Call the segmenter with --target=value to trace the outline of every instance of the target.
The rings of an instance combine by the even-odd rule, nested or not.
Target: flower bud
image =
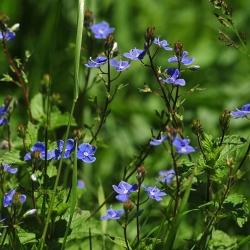
[[[224,134],[225,132],[226,134],[226,130],[227,131],[229,127],[231,115],[230,117],[230,111],[226,110],[224,110],[220,115],[219,119],[219,123],[221,128]]]
[[[23,218],[25,218],[32,215],[36,213],[37,210],[35,209],[31,209],[27,211],[23,216]]]
[[[202,125],[200,122],[200,120],[196,119],[194,119],[191,125],[191,130],[194,134],[198,136],[199,134],[202,138],[203,137],[203,133],[204,133]]]
[[[105,50],[105,54],[108,56],[112,50],[114,46],[115,42],[115,38],[114,38],[113,34],[109,34],[106,39],[105,45],[104,46]]]
[[[15,24],[10,28],[10,32],[14,32],[18,30],[19,30],[20,25],[21,24],[17,23]]]
[[[145,42],[144,46],[144,50],[145,49],[147,50],[151,45],[152,44],[155,37],[155,27],[148,27],[144,35]],[[146,47],[148,48],[145,48]]]
[[[87,29],[92,25],[93,25],[94,20],[94,16],[92,11],[88,10],[87,10],[84,15],[84,25]]]
[[[4,13],[0,13],[0,31],[5,32],[7,31],[7,24],[9,20],[9,17]]]
[[[142,183],[147,173],[147,172],[144,166],[140,166],[142,167],[138,167],[137,170],[137,176],[136,177],[139,183]]]
[[[127,214],[132,211],[132,210],[134,207],[134,205],[130,199],[128,199],[124,204],[124,210],[126,214]]]
[[[18,126],[17,131],[17,136],[21,138],[21,139],[25,139],[26,131],[26,127],[25,126],[21,124],[21,125]]]
[[[166,126],[167,136],[168,139],[171,143],[176,136],[177,136],[177,132],[176,129],[175,129],[172,127]]]
[[[175,55],[180,59],[182,57],[183,49],[183,44],[179,41],[175,43],[174,46]]]

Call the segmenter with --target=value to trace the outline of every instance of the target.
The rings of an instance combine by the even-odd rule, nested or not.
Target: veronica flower
[[[193,147],[189,145],[190,141],[191,140],[187,139],[175,138],[172,143],[175,147],[177,147],[176,153],[184,154],[188,154],[194,152],[195,152],[195,148],[193,148]]]
[[[117,62],[115,61],[117,60],[113,59],[110,61],[110,65],[115,67],[118,72],[120,72],[127,69],[130,65],[130,61],[123,61],[121,60]]]
[[[171,170],[164,170],[159,172],[160,178],[159,178],[162,183],[167,183],[167,184],[171,183],[173,179],[175,176],[175,172],[172,168]]]
[[[131,60],[139,60],[143,59],[144,55],[145,57],[146,51],[147,50],[141,50],[134,48],[136,49],[131,49],[129,53],[127,53],[127,52],[123,54],[125,57],[130,59]]]
[[[106,65],[107,59],[108,58],[101,56],[99,56],[94,60],[93,61],[91,57],[86,65],[85,63],[86,68],[87,67],[92,68],[98,68],[104,65],[105,63]]]
[[[142,185],[147,193],[148,193],[148,197],[152,199],[155,199],[156,201],[160,201],[162,200],[161,196],[163,196],[167,195],[166,193],[159,190],[158,188],[154,187],[146,187],[143,183]]]
[[[167,137],[163,136],[163,132],[161,132],[160,139],[151,138],[150,145],[157,146],[164,142],[166,139],[167,141]]]
[[[106,213],[108,215],[104,216],[103,217],[102,215],[100,219],[102,220],[113,219],[115,220],[120,219],[121,215],[123,212],[123,210],[116,210],[112,209],[112,207],[109,208],[111,209],[108,209]]]
[[[91,163],[95,161],[97,159],[94,156],[95,153],[97,148],[96,146],[92,146],[88,143],[84,143],[80,145],[79,146],[77,150],[77,158],[82,160],[83,161],[87,163]]]
[[[109,34],[113,33],[115,29],[114,28],[110,28],[108,23],[106,22],[103,22],[90,26],[90,28],[94,34],[94,37],[97,39],[106,39],[106,38]]]
[[[59,160],[61,157],[64,144],[64,141],[62,140],[58,140],[60,141],[57,141],[58,148],[54,149],[51,153],[52,157],[53,158],[57,160]],[[74,145],[74,140],[72,139],[68,139],[66,143],[66,146],[64,154],[64,158],[69,158],[71,154],[74,150],[75,146]]]
[[[119,194],[116,197],[117,200],[121,202],[126,202],[129,198],[131,192],[133,192],[137,191],[138,187],[138,185],[137,184],[131,185],[130,184],[123,181],[121,181],[118,186],[118,188],[116,185],[112,185],[113,189]]]
[[[184,65],[189,65],[193,63],[194,59],[195,58],[188,58],[188,52],[186,51],[184,51],[181,57],[180,62]],[[173,57],[168,59],[168,62],[178,62],[178,60],[177,56],[175,56]]]
[[[4,32],[0,30],[0,40],[3,40],[4,37],[4,40],[9,41],[13,40],[14,39],[16,35],[15,32],[13,32],[8,28],[6,32]]]
[[[19,204],[17,203],[21,204],[25,202],[26,198],[26,196],[24,195],[22,195],[16,192],[16,190],[12,189],[11,189],[9,193],[5,193],[3,202],[3,206],[6,207],[10,206],[14,203],[15,204]]]
[[[16,168],[11,168],[11,165],[5,164],[2,162],[1,165],[3,168],[3,170],[12,174],[14,174],[19,170]]]
[[[240,110],[236,108],[237,111],[232,111],[231,110],[230,115],[235,117],[237,118],[241,118],[245,117],[250,114],[250,104],[248,104],[244,105],[241,109],[242,110]]]
[[[179,70],[174,68],[171,68],[164,71],[170,76],[165,80],[161,78],[160,80],[163,82],[170,84],[178,85],[183,86],[185,86],[186,83],[184,79],[178,79],[179,75],[180,75]]]
[[[43,160],[45,160],[45,145],[42,143],[38,141],[38,143],[37,141],[31,149],[31,152],[28,152],[24,157],[24,159],[25,161],[30,160],[33,158],[31,157],[39,158]],[[50,160],[52,158],[52,154],[48,151],[47,152],[47,160]]]
[[[153,44],[155,44],[162,48],[166,50],[170,50],[168,51],[174,50],[171,48],[167,46],[170,46],[170,44],[168,44],[166,40],[164,40],[160,41],[160,37],[156,38],[155,38],[153,42],[155,43]]]
[[[7,105],[2,105],[0,108],[0,126],[5,125],[9,122],[8,118],[7,118],[9,114],[11,107]]]

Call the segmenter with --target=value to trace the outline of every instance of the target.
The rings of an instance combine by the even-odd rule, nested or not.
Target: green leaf
[[[68,124],[70,114],[67,112],[62,114],[62,113],[58,108],[54,106],[52,109],[51,114],[50,122],[50,126],[49,128],[50,130],[54,130],[55,129],[63,126],[67,126]],[[77,125],[74,119],[72,119],[71,126],[77,126]]]
[[[58,203],[54,206],[53,207],[53,208],[51,216],[52,217],[54,218],[58,216],[62,216],[67,210],[70,206],[68,203]]]
[[[124,239],[119,237],[114,237],[110,236],[111,241],[112,241],[116,244],[121,246],[127,249],[127,247],[126,243]],[[131,246],[129,244],[128,242],[129,250],[132,250]]]
[[[15,149],[13,149],[9,152],[10,151],[5,152],[3,156],[2,157],[4,161],[5,164],[11,164],[20,165],[24,165],[27,163],[23,161],[20,158],[20,151]]]
[[[233,195],[229,195],[223,204],[223,207],[226,212],[231,214],[233,218],[237,223],[239,227],[242,227],[245,222],[247,222],[247,218],[249,213],[248,205],[247,201],[243,195],[237,194],[231,194]]]
[[[57,175],[58,172],[56,166],[49,164],[48,168],[47,169],[47,174],[49,178],[50,178]]]
[[[138,250],[153,250],[155,245],[161,242],[161,240],[160,239],[147,237],[148,238],[142,239],[141,239],[140,243],[137,249]]]
[[[33,243],[37,242],[36,238],[36,234],[34,233],[30,233],[25,231],[18,226],[16,228],[18,232],[18,236],[21,243],[22,244]]]
[[[43,109],[43,98],[41,93],[38,93],[32,98],[30,103],[32,115],[34,119],[43,125],[45,124],[46,119],[46,115]]]
[[[3,74],[3,78],[0,79],[0,81],[12,82],[13,80],[13,78],[8,75],[10,74]]]
[[[30,122],[29,122],[26,130],[25,143],[28,149],[29,149],[37,142],[38,138],[38,132],[39,126],[37,125],[35,125]]]
[[[222,250],[233,250],[236,245],[236,238],[232,238],[228,235],[222,231],[218,230],[216,230],[212,232],[212,237],[209,242],[208,245],[208,249],[211,250],[215,250],[219,249]]]

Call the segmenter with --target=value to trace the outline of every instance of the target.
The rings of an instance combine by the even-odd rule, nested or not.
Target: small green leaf
[[[127,247],[126,243],[124,239],[119,237],[114,237],[110,236],[111,241],[112,241],[116,244],[121,246],[127,249]],[[129,244],[128,242],[129,250],[132,250],[131,246]]]
[[[219,249],[222,250],[233,250],[236,245],[236,238],[232,238],[228,235],[222,231],[218,230],[216,230],[212,232],[212,237],[209,242],[208,245],[208,249],[211,250]]]
[[[13,149],[9,152],[7,151],[2,157],[4,161],[5,164],[12,164],[19,165],[23,165],[27,164],[25,162],[21,160],[20,153],[20,151],[15,149]]]
[[[231,194],[233,195],[229,195],[223,204],[223,207],[226,212],[231,214],[233,218],[237,223],[239,227],[242,227],[245,222],[247,222],[249,212],[248,205],[247,201],[243,195],[237,194]]]
[[[3,78],[0,79],[0,81],[12,82],[13,81],[12,77],[9,76],[9,74],[3,74]]]
[[[147,238],[141,240],[139,245],[137,249],[138,250],[151,250],[155,249],[155,245],[160,243],[161,241],[161,239],[147,237]]]
[[[45,124],[46,118],[46,114],[44,113],[43,106],[43,98],[41,93],[37,93],[31,100],[31,103],[30,101],[32,115],[34,119],[43,125]]]
[[[53,208],[51,216],[52,217],[54,218],[58,216],[62,216],[67,210],[70,206],[68,203],[58,203],[54,205]]]
[[[29,122],[26,130],[25,143],[28,149],[29,149],[37,142],[38,138],[38,132],[39,126],[37,125],[35,125],[30,122]]]

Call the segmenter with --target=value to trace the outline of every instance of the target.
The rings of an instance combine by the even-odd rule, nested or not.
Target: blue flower
[[[4,40],[9,41],[13,40],[15,37],[16,36],[15,32],[10,32],[12,31],[8,28],[6,32],[4,32],[0,31],[0,40],[3,40],[4,37]]]
[[[175,176],[175,172],[172,168],[171,170],[167,170],[159,171],[160,178],[158,179],[163,183],[167,183],[167,184],[171,183],[173,179]]]
[[[162,81],[166,83],[171,84],[183,86],[185,86],[186,83],[184,79],[178,79],[178,78],[180,74],[179,75],[179,70],[174,68],[171,68],[164,71],[170,76],[168,78],[164,80],[165,79],[159,79]]]
[[[64,144],[64,141],[62,140],[58,140],[60,141],[57,141],[58,148],[54,149],[51,153],[52,157],[53,158],[57,160],[59,160],[61,157]],[[69,158],[71,154],[74,150],[74,140],[72,139],[68,139],[66,143],[65,153],[64,154],[64,158]]]
[[[11,165],[5,164],[3,162],[2,160],[1,167],[3,167],[3,170],[8,172],[12,174],[14,174],[19,170],[16,168],[11,168]]]
[[[176,138],[174,139],[172,144],[176,147],[177,147],[176,153],[184,154],[188,154],[194,152],[195,152],[195,148],[194,148],[191,146],[189,146],[190,141],[191,140],[187,139]]]
[[[111,208],[106,211],[107,216],[106,214],[106,216],[101,216],[100,220],[101,219],[102,220],[113,219],[115,220],[120,219],[121,215],[123,212],[123,210],[116,210],[112,209],[112,207],[109,207]]]
[[[77,187],[82,189],[85,188],[85,182],[83,180],[79,179],[77,182]]]
[[[6,207],[11,206],[14,201],[14,204],[20,203],[21,204],[25,202],[26,198],[26,196],[25,195],[21,195],[18,193],[16,193],[16,190],[12,189],[11,189],[9,193],[5,193],[3,202],[3,206]]]
[[[10,121],[6,118],[9,114],[11,107],[6,105],[2,105],[0,109],[0,126],[5,125]]]
[[[118,72],[125,70],[130,66],[130,61],[123,61],[121,60],[117,62],[115,61],[117,60],[113,59],[110,61],[110,65],[115,67],[116,68]]]
[[[163,136],[163,132],[161,132],[161,138],[159,139],[151,138],[150,145],[157,146],[164,142],[167,138],[168,137]]]
[[[95,60],[95,61],[90,58],[87,64],[84,65],[90,68],[98,68],[104,65],[105,63],[106,65],[107,59],[107,58],[102,56],[98,56]]]
[[[194,59],[195,58],[189,58],[188,60],[188,52],[186,51],[184,51],[181,58],[181,63],[185,65],[189,65],[193,63]],[[173,57],[168,59],[168,62],[178,62],[178,58],[175,56]]]
[[[24,156],[24,160],[27,161],[32,159],[32,157],[37,158],[41,158],[39,159],[45,160],[45,145],[42,143],[38,141],[38,143],[37,141],[31,149],[31,152],[29,152]],[[52,158],[52,154],[48,151],[47,152],[47,160],[50,160]]]
[[[127,52],[123,54],[126,58],[128,58],[132,60],[139,60],[143,59],[144,55],[145,57],[146,51],[147,50],[141,50],[134,48],[136,49],[131,49],[129,53],[127,53]]]
[[[90,26],[90,28],[94,34],[94,37],[98,39],[105,39],[109,34],[113,33],[115,29],[114,28],[110,28],[108,23],[106,22],[103,22]]]
[[[84,143],[80,145],[79,146],[77,150],[77,158],[82,160],[83,161],[87,163],[91,163],[95,161],[97,159],[94,156],[95,153],[97,148],[96,146],[92,146],[88,143]]]
[[[248,104],[244,105],[241,109],[242,110],[240,110],[236,108],[237,111],[232,111],[230,112],[231,116],[233,116],[237,118],[241,118],[245,117],[250,114],[250,104]]]
[[[164,40],[160,41],[160,37],[156,38],[155,38],[153,42],[160,47],[166,50],[170,50],[168,51],[174,50],[171,48],[167,46],[170,46],[170,44],[168,44],[166,40]]]
[[[163,196],[167,195],[166,193],[159,190],[158,188],[154,187],[146,187],[143,183],[142,185],[147,193],[148,193],[148,197],[152,199],[155,199],[156,201],[160,201],[162,200],[161,196]]]
[[[119,194],[116,197],[117,200],[124,203],[125,202],[129,199],[130,193],[133,192],[137,191],[138,187],[138,185],[137,184],[131,185],[123,181],[121,181],[118,186],[118,188],[116,185],[112,185],[113,189]]]

